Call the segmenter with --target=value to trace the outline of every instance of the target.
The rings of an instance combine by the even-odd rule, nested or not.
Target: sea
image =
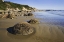
[[[35,12],[33,13],[35,18],[39,18],[40,20],[38,21],[43,22],[44,22],[51,25],[56,25],[63,26],[64,28],[64,11],[43,11],[39,12]]]

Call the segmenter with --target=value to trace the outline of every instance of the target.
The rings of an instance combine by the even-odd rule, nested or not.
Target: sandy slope
[[[33,27],[35,27],[36,31],[34,34],[27,36],[14,35],[9,33],[8,34],[7,28],[11,27],[17,23],[19,22],[23,22],[31,19],[31,18],[35,18],[33,17],[18,17],[12,20],[10,19],[0,19],[0,42],[64,42],[64,27],[59,26],[51,25],[45,23],[41,23],[41,22],[38,24],[32,24]],[[40,19],[39,18],[39,20],[40,20]]]

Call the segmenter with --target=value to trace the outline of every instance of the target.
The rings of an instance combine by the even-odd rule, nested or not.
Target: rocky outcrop
[[[14,19],[13,18],[15,17],[14,14],[8,14],[6,18]]]
[[[24,35],[28,35],[33,33],[34,31],[34,27],[32,27],[29,23],[25,22],[21,23],[19,23],[13,26],[14,35],[15,34]]]

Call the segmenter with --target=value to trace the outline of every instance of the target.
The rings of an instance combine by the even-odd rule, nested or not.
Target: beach
[[[64,42],[64,27],[60,25],[50,24],[46,22],[42,22],[45,21],[45,17],[42,21],[42,18],[37,18],[33,16],[17,16],[16,18],[12,19],[5,19],[7,18],[0,19],[0,42]],[[26,22],[31,19],[36,19],[40,22],[37,24],[31,24],[31,27],[32,25],[35,29],[35,33],[27,36],[18,35],[14,35],[8,32],[7,29],[8,28],[12,27],[16,24],[20,22]],[[44,16],[43,15],[43,17],[44,17]],[[46,18],[46,20],[47,20],[47,19]]]

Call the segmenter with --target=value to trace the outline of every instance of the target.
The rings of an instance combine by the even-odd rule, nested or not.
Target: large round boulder
[[[34,27],[32,27],[29,23],[25,22],[23,23],[18,23],[15,25],[13,27],[14,34],[26,35],[32,34],[35,30],[34,31]]]
[[[28,13],[28,16],[33,16],[33,14],[32,13]]]
[[[24,16],[28,16],[28,14],[24,14]]]
[[[31,13],[27,13],[29,14],[24,14],[24,16],[33,16],[33,14]]]
[[[37,19],[32,19],[28,21],[28,23],[33,24],[39,23]]]

